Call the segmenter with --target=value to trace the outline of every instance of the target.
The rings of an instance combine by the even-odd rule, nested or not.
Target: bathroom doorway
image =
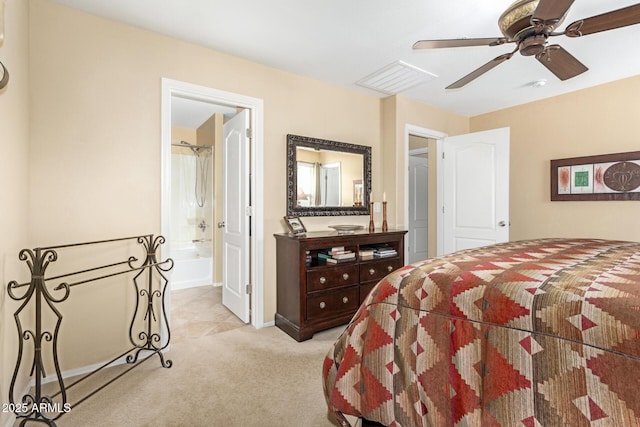
[[[237,114],[235,108],[174,95],[171,98],[171,198],[169,256],[175,261],[171,279],[171,290],[177,290],[202,286],[220,286],[221,252],[219,248],[219,235],[215,228],[215,218],[220,216],[222,198],[219,189],[219,170],[221,166],[215,149],[220,143],[218,135],[222,123]]]
[[[167,251],[162,257],[175,257],[174,271],[170,273],[170,284],[178,289],[202,285],[222,284],[222,274],[226,266],[220,248],[224,224],[223,213],[228,214],[229,208],[225,209],[221,175],[223,171],[221,148],[223,123],[241,111],[246,111],[250,117],[249,126],[252,131],[246,155],[251,160],[249,173],[246,180],[241,184],[251,196],[241,211],[249,220],[252,228],[246,230],[247,243],[247,257],[239,264],[245,273],[233,277],[242,277],[243,283],[234,284],[235,288],[246,290],[241,297],[246,298],[247,306],[246,314],[238,313],[223,300],[223,304],[228,307],[241,319],[257,328],[264,326],[263,312],[262,227],[262,100],[168,79],[162,80],[162,189],[161,232],[168,242]],[[167,308],[170,313],[171,298],[168,292]]]

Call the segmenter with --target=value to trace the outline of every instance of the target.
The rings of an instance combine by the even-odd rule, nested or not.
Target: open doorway
[[[222,166],[219,134],[224,122],[236,115],[236,108],[175,95],[171,95],[171,154],[169,159],[171,175],[170,233],[168,239],[169,256],[174,260],[170,286],[172,291],[202,286],[221,286],[222,255],[220,234],[216,224],[221,221],[222,202],[221,189],[221,173]]]
[[[448,135],[440,132],[407,124],[405,131],[405,163],[406,167],[405,178],[405,215],[404,222],[408,230],[405,248],[405,259],[410,263],[440,254],[440,244],[442,237],[442,228],[441,211],[442,201],[441,197],[442,173],[442,168],[438,168],[442,147],[442,140]]]
[[[263,100],[169,79],[162,79],[162,171],[161,232],[169,244],[167,249],[172,256],[172,243],[176,241],[175,231],[172,227],[172,210],[171,205],[173,196],[171,159],[172,153],[172,143],[178,144],[178,149],[193,149],[173,138],[172,125],[173,116],[192,108],[188,115],[194,116],[197,109],[205,116],[211,112],[204,122],[211,122],[216,129],[215,122],[223,123],[228,120],[224,116],[233,117],[244,111],[247,118],[247,127],[251,132],[243,132],[247,148],[241,152],[247,166],[246,175],[241,182],[232,183],[246,191],[247,199],[234,205],[239,212],[235,216],[250,225],[240,231],[246,243],[246,253],[233,267],[233,277],[239,281],[232,285],[243,291],[237,293],[246,303],[246,313],[235,313],[245,322],[250,322],[256,328],[263,328],[263,271],[262,220],[263,204],[261,186],[263,173],[262,134]],[[211,239],[212,257],[210,269],[212,283],[218,283],[226,267],[224,251],[217,251],[218,242],[224,243],[223,233],[225,220],[221,215],[228,214],[229,208],[225,206],[224,193],[213,189],[225,179],[216,179],[213,169],[219,177],[223,171],[224,153],[219,153],[215,141],[212,148],[213,156],[210,163],[216,165],[211,169],[210,212],[203,212],[203,219],[193,215],[195,220],[186,221],[189,231],[193,224],[199,231],[201,223],[205,235],[201,240]],[[170,313],[171,301],[169,292],[165,305]],[[198,186],[194,183],[196,203],[204,198],[198,199]],[[208,243],[191,241],[200,239],[187,237],[188,243]],[[224,136],[220,136],[218,141],[221,146]],[[199,183],[204,185],[205,181],[202,176]]]
[[[425,259],[429,257],[429,158],[429,146],[433,139],[409,134],[408,179],[408,200],[407,247],[408,251],[407,262],[412,263]]]

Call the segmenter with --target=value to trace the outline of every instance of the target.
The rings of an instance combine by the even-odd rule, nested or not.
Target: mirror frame
[[[371,186],[371,147],[342,142],[321,139],[290,134],[287,137],[287,215],[292,216],[335,216],[358,215],[369,215],[370,211],[369,207]],[[296,151],[297,147],[306,147],[358,154],[363,155],[363,206],[333,206],[311,207],[298,207],[296,198],[297,190],[297,160]]]

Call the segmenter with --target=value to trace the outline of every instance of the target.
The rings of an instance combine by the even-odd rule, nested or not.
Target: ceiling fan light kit
[[[528,85],[534,88],[540,88],[546,85],[547,81],[546,79],[538,79],[540,80],[535,80]]]
[[[435,40],[420,40],[413,45],[413,49],[426,49],[483,46],[496,46],[508,43],[516,43],[515,51],[497,57],[450,85],[445,89],[457,89],[466,85],[503,62],[511,58],[515,52],[519,52],[524,56],[533,56],[559,79],[564,81],[586,72],[588,68],[561,46],[557,44],[548,45],[548,38],[557,36],[580,37],[598,32],[611,30],[640,23],[640,3],[630,6],[573,22],[562,32],[554,32],[558,27],[562,25],[574,0],[518,0],[509,6],[498,19],[498,26],[504,37],[486,38]]]

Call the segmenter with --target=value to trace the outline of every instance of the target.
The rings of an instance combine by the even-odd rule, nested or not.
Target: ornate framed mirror
[[[368,215],[371,186],[371,147],[341,142],[288,134],[287,139],[287,215],[308,216]]]

